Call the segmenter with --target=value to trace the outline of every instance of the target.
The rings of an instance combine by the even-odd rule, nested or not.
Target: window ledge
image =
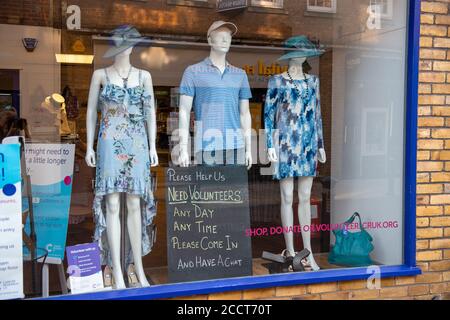
[[[274,8],[255,6],[249,6],[247,9],[248,12],[258,13],[271,14],[282,14],[287,15],[289,14],[288,10],[281,8]]]
[[[116,290],[82,294],[74,295],[64,295],[34,300],[112,300],[139,299],[143,300],[154,299],[160,299],[230,291],[234,291],[273,287],[284,286],[291,286],[307,284],[367,279],[374,272],[368,272],[368,268],[348,268],[344,269],[323,270],[315,272],[305,272],[252,277],[233,278],[227,279],[202,281],[198,282],[156,285],[150,287],[120,290]],[[421,274],[421,270],[417,267],[412,267],[404,265],[397,266],[380,266],[380,278],[386,278],[404,276],[412,276]]]
[[[207,1],[185,0],[167,0],[167,4],[170,5],[187,6],[191,7],[210,8],[215,8],[215,5]]]

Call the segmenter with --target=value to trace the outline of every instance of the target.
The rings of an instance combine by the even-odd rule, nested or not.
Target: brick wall
[[[381,280],[381,289],[371,290],[367,289],[367,283],[363,280],[306,285],[234,292],[189,297],[186,299],[430,299],[435,296],[450,293],[450,7],[450,0],[422,1],[419,100],[418,110],[419,114],[417,180],[417,263],[423,272],[420,276],[387,278]]]

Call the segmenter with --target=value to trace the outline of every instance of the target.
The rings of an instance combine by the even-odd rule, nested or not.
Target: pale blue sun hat
[[[109,58],[113,57],[129,48],[134,46],[144,39],[135,27],[130,25],[124,25],[118,27],[112,31],[112,34],[110,42],[111,46],[105,53],[103,57],[105,58]]]
[[[307,57],[316,57],[321,55],[326,52],[324,46],[318,46],[311,42],[306,36],[302,35],[303,36],[294,36],[288,39],[284,43],[284,47],[288,50],[286,50],[284,55],[277,60],[286,60],[294,58]]]

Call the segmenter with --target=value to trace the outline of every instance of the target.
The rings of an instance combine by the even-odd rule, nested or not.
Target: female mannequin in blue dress
[[[313,271],[321,269],[315,261],[312,253],[311,242],[311,233],[309,228],[303,230],[303,226],[311,226],[311,210],[310,199],[315,170],[315,168],[310,168],[306,173],[302,173],[303,169],[293,169],[294,173],[289,174],[277,173],[277,179],[280,180],[281,206],[281,218],[283,227],[288,227],[293,226],[293,206],[294,175],[298,180],[298,195],[299,199],[298,212],[300,225],[302,226],[302,238],[304,248],[309,250],[311,253],[307,259]],[[289,64],[288,71],[276,76],[281,83],[292,83],[298,81],[304,80],[304,82],[312,83],[316,81],[314,77],[303,73],[303,64],[307,59],[304,57],[289,58]],[[286,232],[284,235],[287,253],[289,256],[295,256],[293,236],[293,232]],[[280,151],[271,146],[268,150],[268,157],[269,161],[275,164],[279,162]],[[323,145],[318,147],[316,157],[319,162],[326,163],[326,154]],[[274,115],[277,111],[272,109],[277,108],[270,102],[266,102],[266,121],[270,114]],[[317,84],[316,90],[317,101],[320,101],[320,95]],[[271,89],[269,83],[269,93],[274,92]],[[320,135],[322,130],[320,121]],[[284,171],[280,164],[280,171]],[[267,99],[271,98],[268,93]],[[288,139],[293,140],[291,135]]]
[[[131,47],[114,56],[114,62],[112,66],[95,71],[92,77],[89,95],[86,124],[87,128],[87,150],[85,160],[89,167],[97,167],[96,192],[99,202],[94,204],[94,211],[101,210],[100,203],[104,197],[104,207],[106,211],[106,222],[102,213],[95,212],[97,223],[99,220],[104,227],[96,231],[96,238],[101,248],[108,247],[108,261],[112,266],[112,271],[115,283],[115,288],[120,289],[125,287],[120,260],[121,227],[120,222],[120,192],[126,192],[127,218],[128,234],[137,276],[141,287],[149,286],[142,264],[142,255],[150,250],[143,247],[142,230],[145,226],[142,221],[146,220],[147,226],[155,214],[153,203],[153,196],[148,188],[150,176],[149,166],[158,166],[158,160],[155,143],[156,133],[156,126],[152,79],[149,72],[132,67],[130,57],[133,47]],[[122,188],[115,179],[115,185],[106,183],[100,180],[109,176],[115,168],[109,168],[112,158],[116,159],[116,155],[124,164],[135,163],[143,170],[132,172],[133,168],[129,169],[132,174],[121,177],[127,180]],[[97,121],[97,104],[100,98],[108,101],[121,101],[121,103],[110,103],[116,106],[123,105],[125,110],[114,109],[115,116],[107,119],[108,110],[102,110],[103,117],[99,135],[98,155],[94,151],[94,138]],[[139,121],[137,130],[130,139],[116,138],[122,135],[120,129],[109,136],[109,122],[122,121],[122,128],[129,126],[123,119],[127,118]],[[147,194],[143,196],[138,187],[132,185],[136,176],[144,173],[148,175],[143,183],[147,184],[145,190]],[[113,150],[113,141],[125,144],[128,150]],[[147,201],[148,208],[141,208],[141,196]],[[144,107],[145,111],[132,110],[135,106]],[[140,149],[136,150],[136,141],[140,141]],[[123,167],[118,169],[121,173],[125,172]],[[148,133],[148,137],[145,133],[144,122]],[[105,227],[107,235],[102,237]],[[106,169],[100,166],[102,160]],[[141,155],[145,158],[137,159]],[[119,118],[122,111],[123,117]],[[147,213],[142,212],[147,209]],[[100,148],[100,139],[102,144]]]

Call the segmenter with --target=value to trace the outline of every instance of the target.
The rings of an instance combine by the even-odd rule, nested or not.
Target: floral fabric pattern
[[[323,147],[323,134],[320,101],[320,89],[318,76],[309,76],[305,79],[291,81],[286,79],[281,75],[274,75],[269,81],[264,110],[264,118],[267,143],[267,148],[276,148],[279,161],[274,166],[273,178],[279,180],[291,177],[310,176],[317,176],[317,154],[319,149]]]
[[[151,108],[151,96],[141,85],[131,88],[124,88],[110,83],[106,73],[107,83],[103,88],[99,100],[99,106],[102,113],[97,145],[97,163],[95,187],[95,195],[93,207],[96,226],[95,230],[94,239],[99,245],[102,257],[102,264],[110,264],[111,260],[106,233],[106,224],[105,195],[120,192],[141,196],[142,234],[142,256],[148,254],[152,247],[148,230],[151,225],[156,212],[151,182],[150,163],[148,140],[145,120]],[[132,256],[131,247],[127,244],[127,263],[132,263]]]

